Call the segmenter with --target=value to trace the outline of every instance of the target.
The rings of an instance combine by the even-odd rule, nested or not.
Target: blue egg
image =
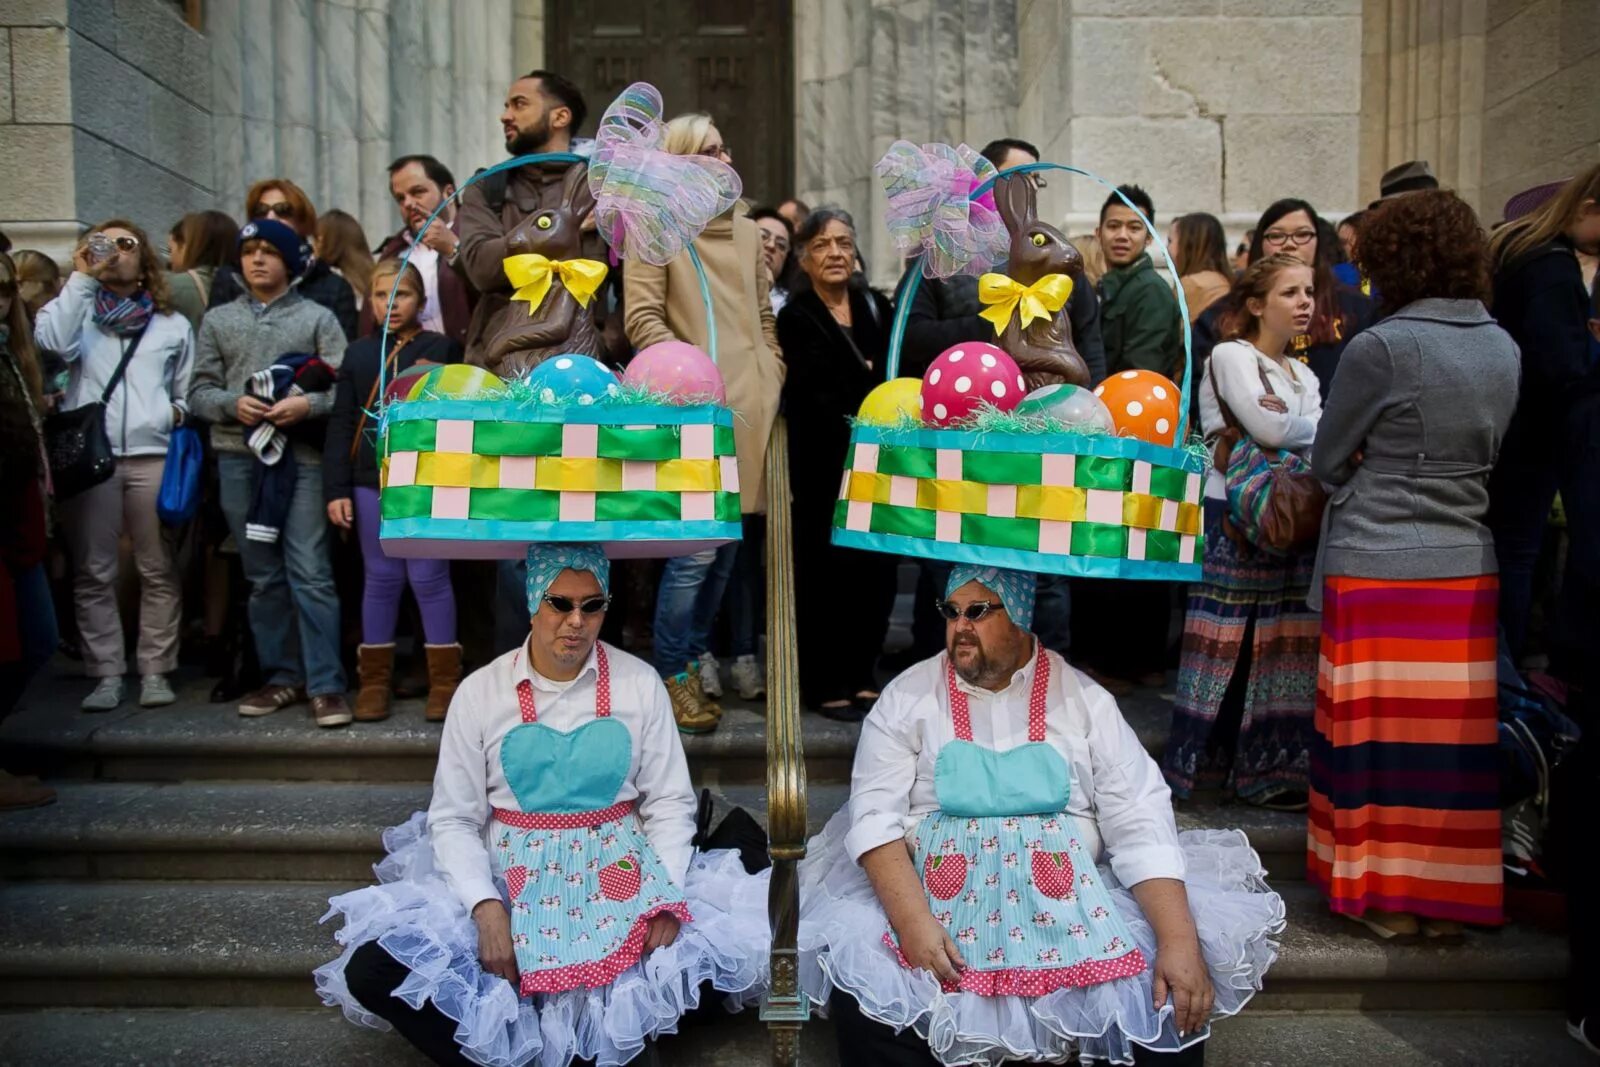
[[[591,357],[575,353],[548,357],[529,373],[527,382],[536,398],[543,403],[588,405],[607,402],[620,393],[620,381],[614,373]]]

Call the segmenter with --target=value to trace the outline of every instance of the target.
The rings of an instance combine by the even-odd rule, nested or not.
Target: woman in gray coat
[[[1392,198],[1363,218],[1356,261],[1393,313],[1349,342],[1335,375],[1311,454],[1317,476],[1334,487],[1325,517],[1319,564],[1323,618],[1308,843],[1308,876],[1327,896],[1333,911],[1361,922],[1378,936],[1460,937],[1462,923],[1496,926],[1502,921],[1501,849],[1496,752],[1496,558],[1487,525],[1487,479],[1515,406],[1519,382],[1519,350],[1484,308],[1488,285],[1485,237],[1470,206],[1448,191],[1425,191]]]

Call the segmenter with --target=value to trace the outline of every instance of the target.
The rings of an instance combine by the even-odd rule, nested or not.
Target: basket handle
[[[1172,277],[1177,278],[1177,269],[1164,241],[1157,232],[1151,220],[1110,182],[1082,168],[1046,162],[1038,162],[1013,167],[992,176],[970,192],[969,199],[975,199],[990,190],[1000,178],[1046,170],[1060,170],[1086,177],[1115,193],[1143,221]],[[897,296],[895,317],[891,333],[887,372],[887,379],[898,377],[901,350],[909,312],[922,278],[920,267],[925,254],[915,257]],[[1179,418],[1174,440],[1179,448],[1185,442],[1189,414],[1193,358],[1191,332],[1188,326],[1188,305],[1180,284],[1175,293],[1178,302],[1184,351],[1184,366],[1181,384]]]

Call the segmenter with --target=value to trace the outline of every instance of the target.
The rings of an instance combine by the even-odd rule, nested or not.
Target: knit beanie
[[[274,247],[284,262],[290,279],[296,278],[304,271],[309,255],[309,249],[301,237],[289,225],[271,218],[263,218],[248,221],[239,232],[238,246],[241,250],[245,242],[252,240],[264,240]]]

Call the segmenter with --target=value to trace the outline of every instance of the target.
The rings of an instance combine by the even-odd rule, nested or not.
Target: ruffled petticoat
[[[735,850],[695,854],[683,889],[694,921],[684,924],[677,939],[624,971],[608,986],[519,999],[510,983],[483,972],[478,960],[478,930],[436,867],[423,811],[383,834],[387,856],[376,868],[379,884],[334,897],[324,921],[338,913],[346,922],[336,936],[345,951],[313,973],[323,1003],[340,1006],[349,1020],[384,1031],[391,1027],[357,1003],[344,981],[344,967],[358,946],[374,940],[412,972],[394,994],[415,1007],[429,1000],[459,1025],[455,1037],[467,1058],[486,1067],[565,1067],[573,1058],[592,1059],[604,1067],[627,1063],[655,1036],[675,1032],[680,1016],[697,1006],[703,982],[726,994],[725,1005],[732,1012],[759,999],[768,984],[769,943],[766,877],[747,875]]]
[[[1158,1051],[1175,1051],[1208,1038],[1210,1025],[1178,1038],[1171,1002],[1154,1012],[1151,973],[1031,998],[944,992],[930,971],[904,968],[881,939],[888,923],[865,874],[843,849],[849,819],[842,809],[810,844],[801,869],[800,982],[815,1004],[824,1005],[835,985],[856,997],[865,1015],[899,1029],[911,1026],[926,1042],[942,1065],[995,1065],[1007,1059],[1066,1062],[1075,1050],[1081,1058],[1131,1064],[1134,1043]],[[1213,1020],[1235,1014],[1249,1002],[1278,953],[1271,936],[1283,931],[1285,915],[1282,899],[1268,888],[1259,858],[1240,830],[1195,830],[1178,835],[1187,866],[1186,891],[1215,990]],[[1130,893],[1103,864],[1099,876],[1148,961],[1156,958],[1154,933]]]

